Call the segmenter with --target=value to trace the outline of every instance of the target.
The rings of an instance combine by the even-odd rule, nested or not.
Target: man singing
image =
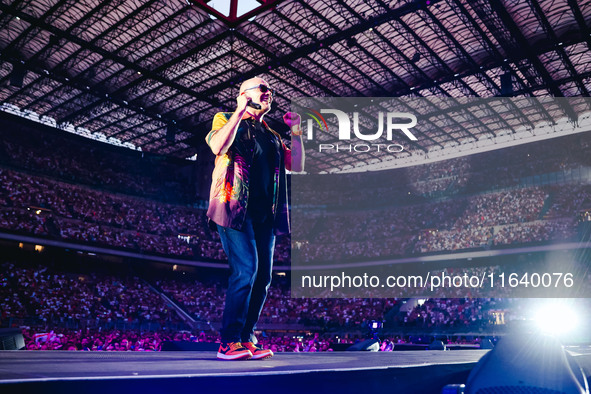
[[[216,156],[207,215],[217,226],[225,253],[228,257],[231,271],[224,309],[221,336],[221,342],[217,357],[224,360],[265,359],[273,356],[273,351],[262,348],[257,342],[254,331],[265,301],[272,274],[272,262],[276,235],[289,234],[289,225],[286,170],[299,172],[304,170],[304,152],[300,116],[289,112],[282,118],[292,131],[292,150],[286,147],[277,133],[268,127],[262,118],[270,109],[275,92],[266,81],[260,78],[252,78],[242,83],[236,109],[233,113],[218,113],[214,116],[212,128],[205,139]]]

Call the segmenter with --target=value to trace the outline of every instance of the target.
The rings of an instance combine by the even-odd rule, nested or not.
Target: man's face
[[[259,78],[255,78],[246,82],[243,86],[242,92],[248,97],[251,98],[252,102],[261,104],[261,112],[266,113],[270,110],[273,97],[273,93],[269,84],[265,81]]]

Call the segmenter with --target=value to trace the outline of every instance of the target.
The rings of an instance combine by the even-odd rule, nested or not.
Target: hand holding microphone
[[[241,110],[245,110],[247,106],[256,109],[262,109],[261,104],[253,102],[251,97],[248,97],[244,92],[237,97],[238,109]]]

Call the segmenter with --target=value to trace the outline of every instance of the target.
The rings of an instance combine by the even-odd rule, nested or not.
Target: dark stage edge
[[[270,360],[254,361],[218,361],[214,352],[164,352],[142,353],[120,352],[14,351],[0,351],[0,393],[25,392],[46,393],[99,393],[103,394],[128,393],[269,393],[383,393],[385,388],[400,393],[438,393],[445,384],[464,382],[475,363],[485,354],[487,350],[458,350],[451,351],[360,352],[300,353],[278,354]]]

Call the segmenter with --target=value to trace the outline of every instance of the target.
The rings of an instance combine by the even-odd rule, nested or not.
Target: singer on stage
[[[257,342],[254,331],[265,301],[271,280],[275,236],[289,233],[289,225],[286,170],[299,172],[304,170],[304,151],[300,115],[289,112],[282,119],[290,127],[292,139],[292,149],[288,149],[279,135],[263,121],[263,117],[270,109],[275,93],[266,81],[260,78],[252,78],[242,83],[234,113],[218,113],[214,116],[212,128],[205,139],[216,156],[209,201],[208,218],[217,225],[223,248],[228,258],[231,271],[224,309],[221,336],[221,342],[217,357],[224,360],[265,359],[273,356],[273,352],[260,346]]]

